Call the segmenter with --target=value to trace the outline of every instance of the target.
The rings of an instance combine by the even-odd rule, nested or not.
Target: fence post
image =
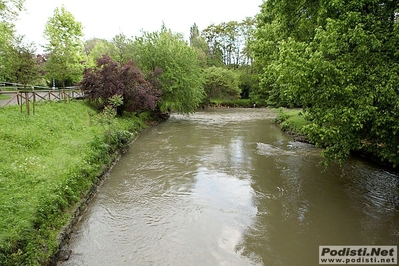
[[[19,92],[17,92],[17,98],[19,99],[20,96],[20,105],[19,103],[20,106],[20,112],[22,113],[23,98],[22,94]],[[19,100],[17,101],[19,102]]]
[[[30,115],[29,99],[29,96],[27,90],[25,90],[25,97],[27,112],[27,114]]]
[[[35,89],[32,89],[33,97],[33,115],[35,115],[35,106],[36,98],[36,94],[34,90]]]

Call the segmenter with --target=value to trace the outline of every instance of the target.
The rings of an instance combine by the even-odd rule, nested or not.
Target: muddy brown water
[[[318,250],[320,245],[397,245],[399,241],[399,178],[395,173],[382,169],[360,160],[352,158],[341,168],[334,164],[325,171],[320,165],[320,150],[310,145],[293,141],[291,137],[283,133],[273,122],[273,113],[266,109],[220,109],[198,112],[190,116],[174,115],[168,121],[149,130],[141,135],[117,164],[93,201],[72,236],[69,247],[72,251],[71,257],[60,265],[291,265],[318,265]]]

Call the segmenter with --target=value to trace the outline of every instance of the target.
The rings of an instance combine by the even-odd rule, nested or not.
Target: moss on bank
[[[107,128],[98,121],[98,114],[83,102],[79,101],[64,103],[44,103],[37,106],[35,115],[28,116],[25,112],[21,113],[18,106],[12,106],[0,109],[0,184],[0,265],[45,265],[50,264],[52,259],[59,250],[59,234],[61,230],[69,221],[77,203],[84,199],[102,174],[109,168],[121,150],[125,149],[138,133],[148,127],[144,120],[152,118],[148,113],[139,117],[132,115],[113,119],[111,127]]]

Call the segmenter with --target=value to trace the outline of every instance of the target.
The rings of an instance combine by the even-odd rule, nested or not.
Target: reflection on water
[[[333,165],[326,170],[319,166],[320,150],[310,145],[292,141],[290,137],[282,133],[272,122],[273,113],[264,109],[227,109],[200,112],[190,116],[175,115],[167,122],[151,129],[140,137],[113,170],[77,228],[69,246],[73,252],[71,258],[61,265],[318,265],[318,245],[397,245],[399,241],[399,181],[397,175],[352,158],[343,168]]]

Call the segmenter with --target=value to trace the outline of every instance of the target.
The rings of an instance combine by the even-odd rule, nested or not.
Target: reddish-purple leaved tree
[[[96,103],[101,107],[109,104],[109,98],[115,95],[121,95],[123,98],[123,105],[118,108],[118,114],[124,111],[135,112],[140,112],[148,110],[155,110],[160,99],[161,92],[157,78],[163,71],[157,70],[149,74],[149,80],[147,80],[143,74],[133,61],[120,65],[108,56],[105,55],[97,60],[97,67],[93,69],[89,68],[84,71],[84,77],[80,85],[87,99]]]

